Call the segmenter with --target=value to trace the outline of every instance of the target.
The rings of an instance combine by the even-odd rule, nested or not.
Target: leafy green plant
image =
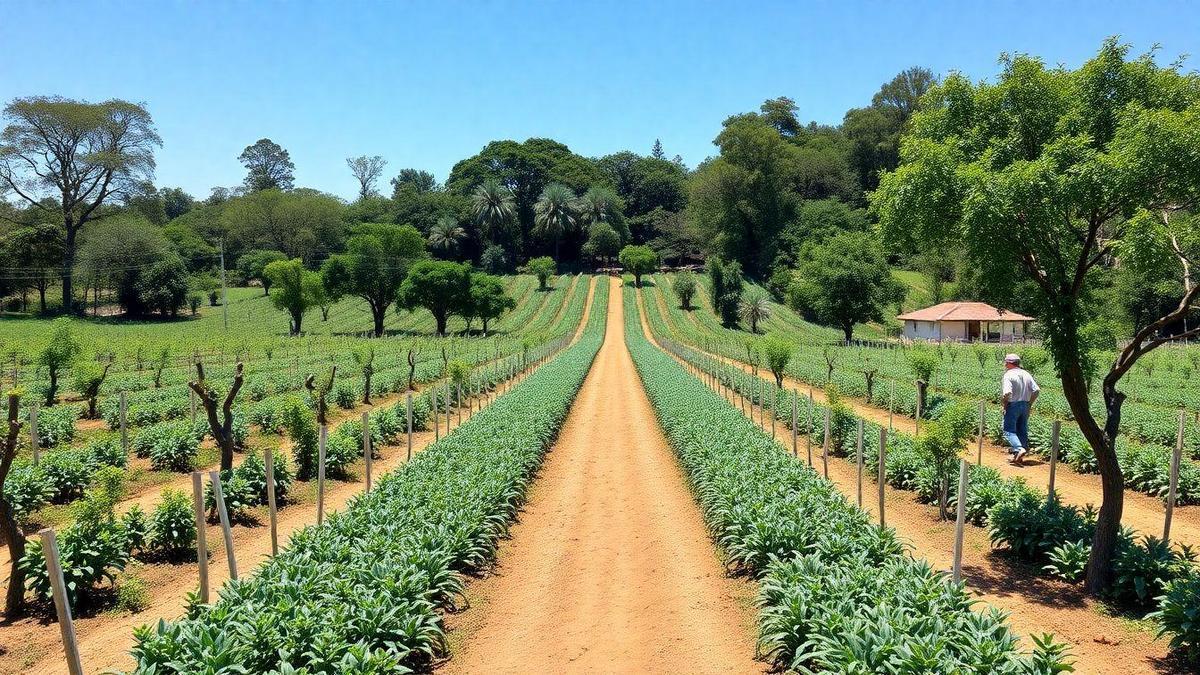
[[[1170,647],[1181,652],[1191,663],[1200,663],[1200,572],[1194,570],[1167,583],[1162,594],[1158,599],[1158,609],[1147,617],[1157,620],[1160,625],[1158,636],[1171,635]]]
[[[1053,548],[1048,555],[1049,563],[1043,566],[1044,570],[1066,581],[1074,583],[1082,580],[1090,553],[1090,544],[1084,540],[1074,542],[1066,542]]]
[[[163,493],[151,516],[149,524],[149,543],[154,550],[170,558],[176,558],[193,550],[196,537],[196,527],[191,496],[182,491],[167,489]]]
[[[990,539],[994,545],[1005,545],[1021,558],[1040,563],[1048,562],[1050,552],[1064,542],[1077,541],[1090,541],[1095,524],[1095,512],[1092,508],[1082,511],[1075,506],[1064,504],[1056,498],[1049,500],[1030,492],[1019,492],[993,506],[988,514]]]
[[[133,613],[138,613],[149,607],[150,597],[149,587],[139,573],[142,564],[136,561],[131,561],[117,576],[115,582],[117,590],[116,609]]]
[[[1168,583],[1193,571],[1197,556],[1188,546],[1176,551],[1165,541],[1149,535],[1136,542],[1131,532],[1124,530],[1121,535],[1113,565],[1114,571],[1113,583],[1106,592],[1116,602],[1126,606],[1143,607],[1150,605],[1152,601],[1163,593]]]
[[[763,341],[763,350],[767,366],[775,378],[776,386],[783,387],[783,379],[788,363],[792,357],[793,347],[787,340],[773,334],[766,336]]]

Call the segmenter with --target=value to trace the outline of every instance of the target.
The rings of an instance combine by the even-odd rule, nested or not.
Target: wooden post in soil
[[[370,491],[372,486],[372,460],[371,437],[369,422],[369,413],[365,410],[362,414],[362,443],[364,463],[365,485],[365,491]]]
[[[448,436],[451,430],[451,418],[450,407],[451,393],[449,380],[446,380],[444,388],[444,406],[445,428],[445,432]]]
[[[825,478],[829,479],[828,459],[831,443],[831,433],[830,410],[827,406],[824,410],[824,433],[822,449],[823,473]]]
[[[209,476],[213,488],[214,496],[222,531],[230,579],[236,580],[238,576],[230,521],[224,495],[219,471],[210,471]]]
[[[327,425],[321,424],[319,431],[318,463],[317,472],[317,477],[318,481],[317,490],[317,517],[316,521],[317,525],[322,525],[324,516],[324,505],[325,471],[327,447]]]
[[[982,456],[986,429],[985,428],[986,401],[980,401],[979,408],[978,443],[977,464],[982,466]]]
[[[798,400],[797,392],[793,387],[792,394],[792,420],[791,424],[793,457],[798,457]]]
[[[119,428],[122,447],[126,455],[128,455],[129,449],[129,441],[127,425],[127,403],[126,394],[123,390],[119,396]]]
[[[407,439],[407,450],[406,461],[411,460],[413,445],[413,415],[412,393],[408,392],[406,398]]]
[[[919,438],[921,430],[922,407],[921,398],[918,391],[918,396],[916,402],[915,427],[915,432],[914,437]],[[921,387],[918,384],[918,389]]]
[[[878,458],[877,478],[878,500],[878,508],[880,527],[886,527],[885,510],[886,461],[888,429],[884,428],[880,428],[880,436]]]
[[[771,431],[773,441],[776,437],[776,423],[777,391],[776,387],[773,383],[771,386],[771,415],[770,413],[771,420]]]
[[[190,420],[194,425],[197,412],[197,402],[195,392],[188,388],[189,400],[189,406]]]
[[[856,450],[857,460],[857,505],[861,509],[863,502],[863,467],[864,422],[860,417],[857,422]]]
[[[888,427],[889,431],[894,429],[893,422],[894,398],[895,380],[889,380],[888,416]]]
[[[436,384],[432,389],[430,395],[431,406],[433,418],[433,426],[435,434],[435,442],[440,439],[440,425],[438,403],[438,394]]]
[[[274,470],[274,449],[269,447],[264,451],[265,459],[266,485],[269,516],[270,537],[273,556],[278,554],[277,506]]]
[[[1047,503],[1055,501],[1055,492],[1056,470],[1058,461],[1060,444],[1061,424],[1061,420],[1054,420],[1052,427],[1051,448]]]
[[[806,431],[806,448],[809,468],[814,467],[812,448],[813,417],[815,404],[810,390],[808,405]]]
[[[206,541],[206,529],[203,481],[202,472],[196,471],[192,473],[194,515],[196,527],[196,545],[199,580],[199,596],[201,603],[208,604],[209,596],[208,553]]]
[[[71,611],[67,598],[66,586],[60,563],[57,543],[54,531],[48,527],[38,532],[46,560],[47,571],[50,579],[53,598],[64,648],[64,653],[70,675],[83,675],[84,671],[81,663]]]
[[[30,433],[30,437],[32,457],[32,462],[34,466],[38,466],[40,462],[40,437],[38,427],[39,406],[35,403],[31,405],[29,413]]]
[[[953,571],[953,578],[956,583],[961,581],[962,563],[962,554],[965,520],[965,508],[968,485],[968,462],[964,459],[960,459],[960,470],[957,505]]]
[[[1171,459],[1170,474],[1164,525],[1164,531],[1163,538],[1164,542],[1169,542],[1170,532],[1176,500],[1178,477],[1184,441],[1186,418],[1186,412],[1180,409],[1177,436],[1177,442]]]

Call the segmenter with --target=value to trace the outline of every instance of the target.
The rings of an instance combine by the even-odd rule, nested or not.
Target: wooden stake
[[[221,526],[229,571],[231,579],[236,580],[238,576],[230,521],[224,497],[219,471],[210,471],[209,475],[213,490]]]
[[[880,441],[878,457],[877,481],[879,518],[881,528],[886,527],[885,510],[886,461],[886,453],[888,430],[884,428],[880,428]]]
[[[324,510],[325,470],[327,447],[327,425],[321,425],[319,431],[318,465],[317,470],[318,475],[317,506],[317,525],[323,524]]]
[[[889,380],[888,416],[888,429],[890,430],[894,429],[893,422],[894,398],[895,380]]]
[[[1052,425],[1051,454],[1050,461],[1048,492],[1048,503],[1054,500],[1056,474],[1056,469],[1058,461],[1060,444],[1061,421],[1055,419]]]
[[[968,462],[964,459],[960,459],[960,469],[955,539],[953,570],[953,577],[955,582],[961,581],[962,554],[965,518],[965,505],[967,500],[968,478]]]
[[[450,405],[451,393],[449,380],[445,381],[444,394],[444,406],[445,428],[445,432],[448,436],[451,430],[451,420]]]
[[[197,471],[192,473],[194,512],[196,527],[196,543],[199,579],[199,595],[201,603],[209,604],[209,596],[208,553],[206,541],[206,529],[204,496],[202,472]]]
[[[463,405],[463,389],[461,384],[457,384],[456,389],[457,397],[456,401],[457,413],[457,422],[460,427],[462,423]]]
[[[811,388],[810,390],[808,408],[806,431],[806,448],[809,466],[814,467],[812,448],[812,436],[813,416],[815,404],[812,395]]]
[[[369,422],[369,413],[365,410],[362,414],[362,442],[364,462],[365,484],[365,491],[370,491],[372,484],[372,461],[371,436]]]
[[[435,433],[435,442],[440,439],[440,426],[438,402],[438,393],[437,393],[436,387],[431,391],[430,398],[434,424],[433,425]]]
[[[798,408],[797,393],[795,389],[793,389],[792,404],[792,421],[791,425],[792,433],[792,442],[793,456],[798,458]]]
[[[920,396],[918,395],[916,404],[915,427],[915,437],[919,438],[921,429],[922,407]],[[919,395],[919,384],[918,386],[918,393]]]
[[[823,463],[823,471],[825,479],[829,477],[828,462],[828,458],[830,450],[831,441],[830,414],[830,410],[827,406],[824,410],[824,433],[822,457]]]
[[[1175,504],[1179,470],[1183,448],[1186,418],[1186,411],[1180,410],[1177,436],[1177,442],[1173,452],[1171,462],[1168,495],[1165,516],[1163,541],[1169,543],[1170,532]]]
[[[979,408],[978,448],[977,464],[982,466],[982,457],[985,434],[985,423],[986,401],[980,401]]]
[[[412,394],[410,391],[406,397],[407,427],[407,452],[406,461],[411,460],[413,445],[413,411]]]
[[[39,533],[51,584],[54,603],[62,637],[65,657],[70,675],[83,675],[83,670],[78,649],[71,611],[67,599],[66,586],[62,572],[55,533],[51,528],[44,528]]]
[[[190,419],[193,424],[196,420],[197,408],[197,400],[194,391],[188,388],[189,399]]]
[[[777,394],[776,386],[772,383],[771,388],[771,425],[772,439],[776,439],[776,420]]]
[[[862,509],[863,499],[863,468],[864,422],[860,417],[857,421],[856,449],[857,451],[857,503],[859,508]]]
[[[127,428],[127,405],[126,394],[123,390],[119,396],[119,425],[122,447],[126,455],[128,455],[129,447],[129,440]]]
[[[269,447],[264,451],[265,463],[267,495],[271,544],[273,556],[278,554],[277,510],[276,491],[274,472],[274,449]]]
[[[39,406],[35,402],[30,408],[29,412],[30,430],[30,436],[33,466],[37,466],[40,462],[40,437],[38,427]]]

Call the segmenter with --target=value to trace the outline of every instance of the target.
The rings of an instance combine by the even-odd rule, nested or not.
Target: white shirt
[[[1010,401],[1029,401],[1034,393],[1038,392],[1040,388],[1030,374],[1022,368],[1017,367],[1006,370],[1002,378],[1002,394],[1008,396]]]

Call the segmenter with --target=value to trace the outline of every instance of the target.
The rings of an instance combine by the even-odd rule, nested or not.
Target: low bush
[[[1200,664],[1200,572],[1194,571],[1167,583],[1163,593],[1158,599],[1159,609],[1148,616],[1158,621],[1160,625],[1158,636],[1171,635],[1170,647],[1180,652],[1193,664]]]
[[[178,557],[193,550],[196,538],[196,527],[193,509],[192,499],[187,493],[177,490],[167,489],[162,492],[161,498],[150,517],[149,528],[149,544],[152,549],[169,557]]]
[[[988,511],[989,535],[993,544],[1006,546],[1020,558],[1040,564],[1048,563],[1050,552],[1064,542],[1090,541],[1095,527],[1095,511],[1090,507],[1085,510],[1060,502],[1057,498],[1049,500],[1031,492],[1021,491],[997,503]]]

